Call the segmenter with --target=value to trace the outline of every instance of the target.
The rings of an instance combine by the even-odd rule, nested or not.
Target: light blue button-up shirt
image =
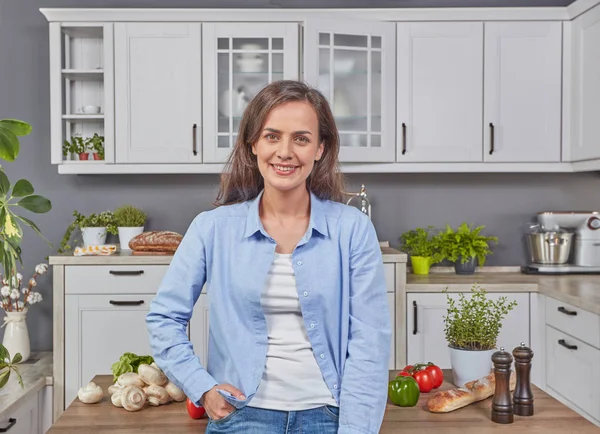
[[[277,243],[264,229],[259,216],[259,203],[262,193],[253,200],[200,213],[192,222],[173,258],[147,316],[151,347],[157,364],[175,384],[181,388],[192,401],[198,403],[203,394],[217,384],[228,382],[243,392],[247,399],[241,401],[221,390],[221,395],[237,409],[251,402],[262,378],[268,346],[267,326],[260,300]],[[326,384],[340,407],[339,434],[378,433],[386,407],[391,331],[381,250],[375,230],[369,218],[355,208],[335,202],[320,199],[311,193],[311,211],[308,229],[293,251],[292,260],[304,324],[317,362]],[[203,366],[194,352],[186,331],[195,304],[205,284],[209,295],[209,329],[208,366]]]

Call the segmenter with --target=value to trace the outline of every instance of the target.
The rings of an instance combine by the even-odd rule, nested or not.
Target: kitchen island
[[[491,421],[491,397],[450,413],[442,414],[432,414],[426,408],[427,399],[434,393],[422,394],[417,405],[410,408],[403,408],[388,404],[380,433],[385,434],[397,433],[408,434],[459,434],[470,433],[484,434],[488,432],[507,431],[514,433],[561,433],[566,432],[570,434],[595,433],[600,429],[541,390],[533,386],[535,415],[530,417],[515,416],[514,424],[500,425]],[[112,382],[112,375],[98,375],[93,380],[105,390],[103,400],[96,404],[84,404],[76,399],[68,407],[48,432],[49,434],[84,433],[90,434],[121,433],[125,434],[143,432],[147,434],[162,434],[166,433],[195,434],[204,432],[208,419],[194,420],[187,415],[185,403],[172,403],[157,407],[147,407],[137,412],[130,412],[112,405],[105,391]],[[450,383],[451,371],[445,370],[445,381],[438,391],[455,387]],[[397,371],[390,371],[390,377],[394,376]]]

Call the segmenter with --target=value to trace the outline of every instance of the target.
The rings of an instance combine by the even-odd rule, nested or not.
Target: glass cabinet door
[[[266,26],[261,23],[203,24],[204,86],[204,105],[203,162],[221,163],[226,160],[235,144],[242,115],[249,101],[266,85],[274,81],[298,78],[298,35],[299,29],[297,24],[270,24]]]
[[[310,20],[305,23],[304,72],[306,81],[320,90],[327,98],[331,106],[340,135],[340,162],[395,162],[395,31],[393,23],[383,23],[318,20]]]

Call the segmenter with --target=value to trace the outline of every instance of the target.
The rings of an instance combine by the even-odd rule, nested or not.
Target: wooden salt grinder
[[[513,405],[510,390],[510,375],[513,357],[501,347],[500,351],[496,351],[492,356],[492,361],[494,365],[495,385],[495,391],[492,403],[492,410],[491,417],[493,422],[504,424],[514,423]]]
[[[513,403],[514,409],[514,413],[521,416],[530,416],[534,415],[533,397],[530,380],[531,362],[533,355],[533,351],[522,342],[521,345],[513,350],[513,354],[515,362],[516,378],[516,385],[514,393],[514,399]]]

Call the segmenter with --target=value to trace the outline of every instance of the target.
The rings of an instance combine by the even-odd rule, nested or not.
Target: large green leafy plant
[[[446,340],[452,348],[470,350],[488,350],[495,349],[498,336],[505,316],[517,305],[516,301],[509,302],[505,296],[500,297],[495,301],[488,299],[486,291],[475,284],[471,289],[471,296],[469,300],[463,293],[460,293],[458,303],[444,290],[448,303],[447,314],[444,318]]]
[[[433,232],[434,226],[429,226],[426,228],[417,228],[403,233],[400,238],[402,244],[401,246],[401,250],[415,257],[427,257],[432,258],[430,263],[436,263],[442,261],[443,257],[439,248],[439,241],[437,237]]]
[[[51,202],[43,196],[34,194],[35,190],[31,183],[25,179],[21,179],[12,184],[5,173],[4,168],[0,166],[0,260],[4,274],[4,280],[10,284],[17,279],[17,261],[22,267],[21,244],[23,233],[21,222],[31,228],[51,246],[50,242],[44,237],[35,223],[22,215],[17,214],[14,210],[20,208],[36,213],[46,213],[52,209]],[[32,129],[30,125],[23,121],[12,119],[2,119],[0,123],[0,158],[11,163],[18,157],[20,147],[19,136],[25,136],[31,133]],[[22,382],[16,364],[21,360],[21,356],[18,352],[9,363],[9,353],[4,346],[0,346],[0,388],[6,383],[11,370],[15,371],[22,387]],[[10,311],[13,306],[8,304],[6,310]]]
[[[486,260],[486,256],[492,254],[489,244],[491,242],[498,242],[498,238],[494,236],[484,236],[479,233],[486,227],[484,226],[478,226],[473,229],[473,226],[463,222],[456,230],[446,224],[446,230],[438,234],[438,245],[444,258],[454,262],[459,261],[464,264],[473,258],[477,258],[479,266],[483,266]]]

